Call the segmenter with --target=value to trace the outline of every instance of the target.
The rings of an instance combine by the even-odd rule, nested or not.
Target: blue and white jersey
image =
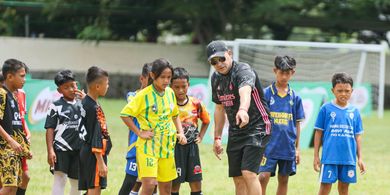
[[[324,164],[351,165],[356,165],[356,155],[357,149],[356,144],[355,135],[363,133],[362,120],[359,111],[356,107],[349,105],[342,107],[338,106],[333,102],[328,102],[322,106],[318,115],[315,125],[315,129],[323,131],[322,141],[323,145],[321,163]]]
[[[133,131],[129,130],[128,141],[128,151],[126,157],[126,159],[136,158],[136,146],[135,148],[136,142],[138,137]],[[133,99],[136,94],[137,90],[136,92],[129,92],[126,97],[127,101],[128,102],[129,102]],[[139,128],[140,128],[140,126],[136,118],[133,118],[133,121],[135,125]]]
[[[297,136],[296,131],[296,122],[304,119],[304,112],[301,98],[295,94],[295,92],[289,86],[287,93],[283,96],[277,93],[277,89],[274,83],[268,87],[264,89],[265,98],[269,106],[272,123],[272,127],[271,138],[266,148],[265,153],[265,157],[270,158],[284,160],[295,160],[295,145]]]

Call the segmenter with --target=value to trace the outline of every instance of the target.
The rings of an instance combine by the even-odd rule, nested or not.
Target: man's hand
[[[223,149],[221,140],[219,139],[218,139],[214,141],[213,150],[216,157],[220,160],[221,160],[220,154],[221,155],[223,153]]]
[[[241,109],[239,109],[236,115],[236,125],[239,125],[240,128],[242,128],[247,125],[249,121],[249,117],[247,112],[245,110]]]
[[[313,163],[313,167],[316,172],[319,172],[320,170],[320,161],[319,157],[315,157]]]
[[[184,145],[187,143],[187,140],[184,134],[183,133],[179,133],[178,132],[177,137],[179,144]]]
[[[151,129],[147,130],[141,130],[138,136],[143,139],[149,139],[153,138],[154,134],[153,130]]]

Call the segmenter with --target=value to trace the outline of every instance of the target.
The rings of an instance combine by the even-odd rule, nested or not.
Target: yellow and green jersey
[[[174,157],[174,147],[176,143],[176,128],[171,117],[178,117],[179,111],[176,101],[175,94],[171,88],[167,87],[162,95],[157,92],[153,85],[149,85],[149,86],[138,92],[134,98],[122,109],[121,116],[129,116],[137,118],[140,125],[140,131],[152,129],[154,135],[152,139],[146,140],[139,137],[137,141],[137,152],[141,151],[147,154],[160,158],[169,158]]]

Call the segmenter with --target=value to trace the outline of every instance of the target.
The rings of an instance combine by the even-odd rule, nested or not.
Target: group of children
[[[142,189],[142,194],[152,194],[156,189],[157,184],[160,194],[179,194],[180,184],[184,182],[190,182],[191,194],[202,194],[201,190],[202,170],[199,155],[198,143],[200,143],[207,129],[210,119],[208,112],[202,102],[195,98],[187,95],[189,84],[189,73],[183,68],[173,68],[171,64],[165,59],[158,59],[150,64],[145,64],[142,73],[140,77],[141,89],[135,92],[130,92],[127,99],[128,103],[121,112],[121,117],[123,121],[129,129],[129,148],[127,156],[126,176],[121,189],[119,195],[137,194],[137,192],[131,191],[136,184],[137,178],[141,181]],[[198,120],[202,120],[202,124],[199,132],[198,125]]]
[[[86,96],[83,91],[78,90],[72,71],[67,70],[59,71],[54,80],[58,91],[63,96],[51,104],[45,124],[48,159],[50,170],[54,175],[52,194],[63,194],[67,176],[71,185],[70,194],[80,194],[80,190],[87,190],[89,194],[97,194],[105,185],[105,180],[107,172],[106,159],[111,146],[103,112],[97,102],[98,96],[104,96],[108,87],[108,76],[107,72],[97,67],[90,67],[87,74],[88,93]],[[28,68],[23,62],[15,59],[10,59],[5,61],[2,67],[0,95],[0,189],[0,194],[21,195],[25,194],[29,180],[28,167],[26,159],[31,159],[32,155],[29,149],[31,135],[25,120],[26,108],[26,96],[22,88],[25,82],[25,78]],[[85,171],[79,174],[79,170]],[[83,159],[79,160],[80,154]]]
[[[201,182],[202,172],[198,144],[202,141],[211,119],[202,101],[187,95],[190,83],[188,71],[181,67],[173,68],[169,61],[161,58],[143,66],[140,78],[141,87],[138,91],[128,93],[127,102],[120,114],[124,123],[129,129],[126,175],[119,193],[121,195],[136,194],[142,184],[142,194],[154,194],[158,188],[161,195],[178,195],[181,183],[189,182],[192,195],[202,194]],[[52,194],[64,194],[64,187],[68,177],[71,185],[70,194],[80,194],[82,189],[89,194],[99,194],[107,185],[107,158],[112,146],[104,113],[98,101],[99,97],[105,96],[109,85],[108,72],[94,66],[87,69],[86,80],[88,88],[87,94],[77,88],[77,83],[71,70],[64,70],[57,73],[54,80],[62,97],[51,105],[45,122],[48,163],[54,176]],[[336,99],[322,106],[315,124],[314,153],[314,169],[320,172],[320,180],[321,184],[319,194],[329,194],[332,184],[339,179],[338,189],[340,194],[347,194],[349,183],[356,183],[356,161],[362,174],[366,171],[361,154],[361,135],[363,131],[359,110],[347,103],[352,94],[353,79],[345,73],[335,73],[332,79],[332,90]],[[272,129],[271,137],[258,170],[260,174],[259,181],[262,187],[262,194],[265,194],[269,178],[275,175],[278,166],[278,185],[277,194],[287,194],[288,178],[296,173],[296,165],[300,163],[299,145],[300,123],[304,118],[302,100],[288,84],[295,72],[296,60],[288,56],[276,56],[274,70],[276,81],[264,90],[264,96],[270,110]],[[23,86],[28,68],[24,63],[14,59],[6,60],[2,68],[4,79],[0,92],[0,194],[24,194],[29,179],[26,159],[33,158],[29,149],[30,133],[24,120],[25,108],[25,98],[20,90]],[[318,154],[321,143],[323,147],[321,161]],[[197,127],[200,119],[201,126]]]
[[[348,103],[353,91],[353,81],[351,77],[345,73],[335,73],[332,78],[332,91],[335,96],[334,100],[323,105],[320,110],[315,123],[314,154],[314,160],[313,165],[315,171],[320,172],[319,180],[321,184],[320,189],[318,194],[329,194],[331,189],[332,184],[338,180],[338,190],[339,194],[348,194],[348,188],[350,183],[356,183],[356,163],[358,164],[361,173],[364,174],[366,170],[361,153],[361,135],[363,132],[362,122],[358,109]],[[260,175],[259,179],[262,187],[262,194],[266,194],[267,185],[270,177],[275,175],[276,167],[278,167],[278,181],[277,194],[287,194],[288,180],[289,176],[296,174],[296,165],[300,163],[300,157],[299,140],[301,128],[300,123],[304,118],[304,114],[301,98],[290,87],[288,83],[291,78],[295,73],[296,63],[295,59],[288,56],[277,56],[275,59],[275,66],[273,70],[277,80],[264,90],[266,99],[269,107],[272,120],[272,130],[271,139],[267,146],[259,169]],[[319,157],[319,149],[323,145],[321,161]],[[356,162],[356,155],[358,159]]]
[[[52,190],[52,194],[64,194],[64,190],[67,178],[69,178],[71,187],[70,194],[80,194],[81,189],[87,191],[87,194],[100,194],[101,189],[105,188],[107,184],[107,156],[111,149],[111,142],[104,113],[98,101],[99,97],[105,96],[108,89],[109,83],[108,73],[104,70],[97,67],[93,66],[88,69],[86,76],[86,81],[88,89],[87,94],[77,88],[77,83],[73,74],[70,70],[65,70],[58,72],[54,79],[58,92],[62,94],[61,98],[51,104],[45,123],[48,160],[49,167],[54,176],[54,180]]]

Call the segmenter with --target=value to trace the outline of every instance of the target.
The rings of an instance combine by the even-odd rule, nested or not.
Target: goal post
[[[383,118],[384,106],[385,72],[385,59],[386,45],[335,43],[313,42],[289,41],[261,40],[249,39],[236,39],[233,41],[226,41],[226,44],[233,50],[233,59],[239,61],[249,63],[258,73],[262,79],[269,83],[274,80],[273,67],[273,62],[276,55],[288,55],[294,57],[297,62],[297,70],[291,81],[304,82],[325,82],[330,83],[331,76],[336,72],[346,72],[354,78],[354,87],[366,84],[370,85],[370,96],[374,110],[376,110],[379,118]],[[359,96],[351,99],[362,99]]]

